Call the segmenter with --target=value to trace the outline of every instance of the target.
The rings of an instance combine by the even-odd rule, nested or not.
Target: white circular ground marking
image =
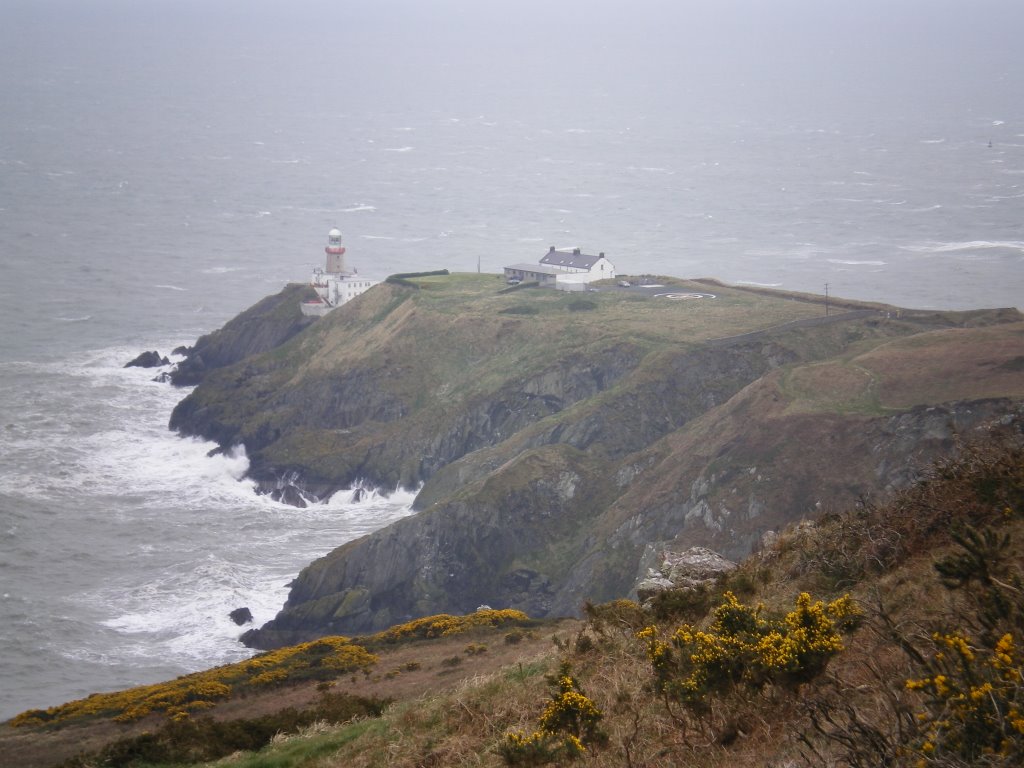
[[[655,294],[655,298],[664,298],[672,300],[679,300],[702,299],[708,298],[713,299],[717,298],[714,294],[704,293],[661,293]]]

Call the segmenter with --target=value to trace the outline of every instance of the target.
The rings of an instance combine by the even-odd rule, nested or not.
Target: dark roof
[[[599,260],[604,257],[603,253],[595,256],[581,253],[579,248],[571,251],[560,251],[556,250],[552,247],[540,261],[541,264],[559,267],[570,267],[584,269],[590,269]]]

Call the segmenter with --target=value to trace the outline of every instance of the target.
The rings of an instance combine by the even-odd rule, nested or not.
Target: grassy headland
[[[273,349],[212,372],[175,411],[173,426],[230,444],[245,442],[254,475],[271,490],[290,477],[307,492],[324,496],[357,480],[385,487],[423,485],[417,501],[419,514],[329,554],[300,573],[282,615],[246,640],[266,648],[331,634],[372,632],[407,617],[469,610],[482,603],[519,609],[536,616],[573,615],[584,599],[605,600],[626,594],[642,569],[647,546],[703,544],[734,558],[746,555],[764,534],[827,505],[846,504],[863,494],[908,483],[919,465],[951,449],[958,433],[969,432],[1014,410],[1024,394],[1024,374],[1019,363],[1024,323],[1017,311],[927,312],[833,300],[827,317],[822,297],[735,288],[714,283],[657,278],[658,288],[603,286],[596,292],[566,294],[522,286],[511,289],[494,274],[418,275],[376,287]]]

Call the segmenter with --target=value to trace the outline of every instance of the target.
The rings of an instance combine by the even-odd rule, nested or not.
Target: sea
[[[916,307],[956,309],[1024,305],[1024,6],[1008,1],[620,0],[334,0],[0,0],[0,719],[101,691],[148,683],[247,657],[229,611],[249,606],[257,624],[274,617],[299,569],[338,545],[410,514],[415,488],[350,490],[300,510],[255,494],[244,451],[210,456],[212,444],[168,432],[169,412],[188,391],[153,380],[162,371],[122,367],[145,349],[169,354],[321,264],[328,229],[341,228],[351,265],[368,278],[421,270],[500,272],[505,264],[538,260],[550,246],[605,252],[620,273],[702,277]]]

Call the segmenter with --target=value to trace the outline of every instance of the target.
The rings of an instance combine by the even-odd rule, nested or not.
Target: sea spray
[[[286,600],[288,584],[303,566],[337,546],[411,513],[413,492],[360,489],[335,493],[328,501],[299,509],[256,494],[255,483],[245,477],[249,462],[243,445],[220,453],[212,442],[173,435],[166,426],[171,408],[189,391],[153,381],[157,370],[120,367],[138,351],[121,346],[83,352],[62,363],[3,363],[0,372],[9,385],[0,408],[6,438],[0,449],[6,471],[0,474],[0,526],[4,547],[4,595],[0,603],[0,634],[7,678],[0,703],[0,717],[110,688],[150,682],[252,655],[237,639],[242,630],[229,619],[231,609],[249,607],[257,625],[273,617]],[[170,350],[174,341],[144,346]]]

